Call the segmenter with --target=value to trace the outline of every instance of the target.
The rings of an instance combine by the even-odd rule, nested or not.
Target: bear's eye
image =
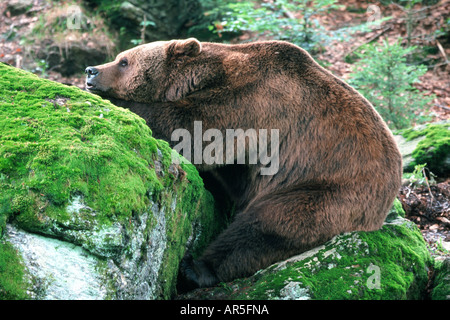
[[[123,59],[121,60],[120,60],[119,64],[121,67],[125,67],[129,64],[128,63],[127,59]]]

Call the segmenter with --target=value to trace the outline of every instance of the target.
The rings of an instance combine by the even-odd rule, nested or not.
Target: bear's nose
[[[98,75],[99,71],[94,67],[88,67],[85,69],[85,73],[88,75],[89,79],[90,77],[94,77]]]

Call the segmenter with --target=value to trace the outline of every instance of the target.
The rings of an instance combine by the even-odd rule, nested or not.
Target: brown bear
[[[185,282],[192,287],[203,287],[249,275],[276,262],[318,246],[338,234],[358,230],[371,231],[381,227],[401,184],[402,165],[401,156],[391,133],[382,119],[369,102],[354,89],[317,64],[307,52],[295,45],[280,41],[270,41],[231,45],[212,43],[202,43],[193,38],[185,40],[177,40],[144,44],[119,54],[115,61],[100,66],[87,68],[86,88],[90,91],[109,98],[115,103],[129,108],[146,119],[155,136],[170,142],[174,131],[182,127],[194,136],[196,130],[194,122],[201,123],[202,134],[211,129],[221,133],[225,144],[227,129],[254,130],[260,138],[262,129],[278,133],[278,144],[269,151],[277,155],[278,169],[275,174],[261,174],[266,165],[259,163],[202,162],[196,164],[198,169],[217,182],[216,195],[227,195],[235,202],[236,214],[232,223],[205,251],[201,257],[195,261],[187,255],[182,263],[181,272]],[[227,149],[218,158],[230,153]],[[251,151],[244,149],[247,157]],[[246,146],[251,144],[247,138]]]

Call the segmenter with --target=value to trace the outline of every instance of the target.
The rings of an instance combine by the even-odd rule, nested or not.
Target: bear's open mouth
[[[92,91],[97,91],[100,89],[96,88],[96,85],[90,82],[86,81],[85,85],[87,90]]]

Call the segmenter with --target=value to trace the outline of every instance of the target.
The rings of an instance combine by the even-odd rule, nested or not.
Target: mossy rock
[[[422,299],[428,282],[428,271],[433,263],[425,242],[417,226],[400,216],[402,209],[394,206],[390,216],[390,222],[386,222],[380,230],[371,232],[355,232],[339,235],[323,245],[300,255],[278,263],[258,272],[250,278],[242,279],[213,288],[197,290],[180,297],[180,299],[230,299],[321,300],[363,300],[367,299],[380,300]],[[400,214],[393,218],[394,211]]]
[[[17,251],[10,243],[0,242],[0,300],[21,299],[27,299],[28,297],[26,292],[28,285],[25,279],[25,267],[22,260]]]
[[[427,168],[436,175],[443,177],[449,176],[450,172],[450,121],[442,121],[442,122],[418,126],[414,128],[407,129],[396,132],[396,139],[403,157],[403,164],[405,172],[413,172],[415,166],[421,164],[427,164]]]
[[[436,261],[435,268],[435,275],[433,288],[431,296],[432,300],[450,300],[450,257],[445,258],[447,259]]]
[[[204,188],[203,182],[194,166],[188,163],[175,164],[172,160],[179,156],[163,141],[155,139],[144,120],[128,110],[117,107],[97,96],[78,89],[39,78],[32,74],[0,63],[0,246],[8,246],[9,231],[17,229],[53,238],[81,248],[96,258],[102,273],[116,276],[108,284],[107,298],[132,298],[139,292],[139,298],[170,298],[174,293],[179,262],[188,246],[194,251],[202,249],[218,231],[221,221],[217,218],[212,196]],[[0,276],[0,298],[10,298],[11,290],[5,287],[3,271]],[[0,261],[5,261],[5,256],[12,250],[0,250]],[[4,266],[4,270],[21,270],[19,265],[10,259],[18,267]],[[17,288],[24,288],[18,282]],[[13,296],[22,297],[19,292]]]

